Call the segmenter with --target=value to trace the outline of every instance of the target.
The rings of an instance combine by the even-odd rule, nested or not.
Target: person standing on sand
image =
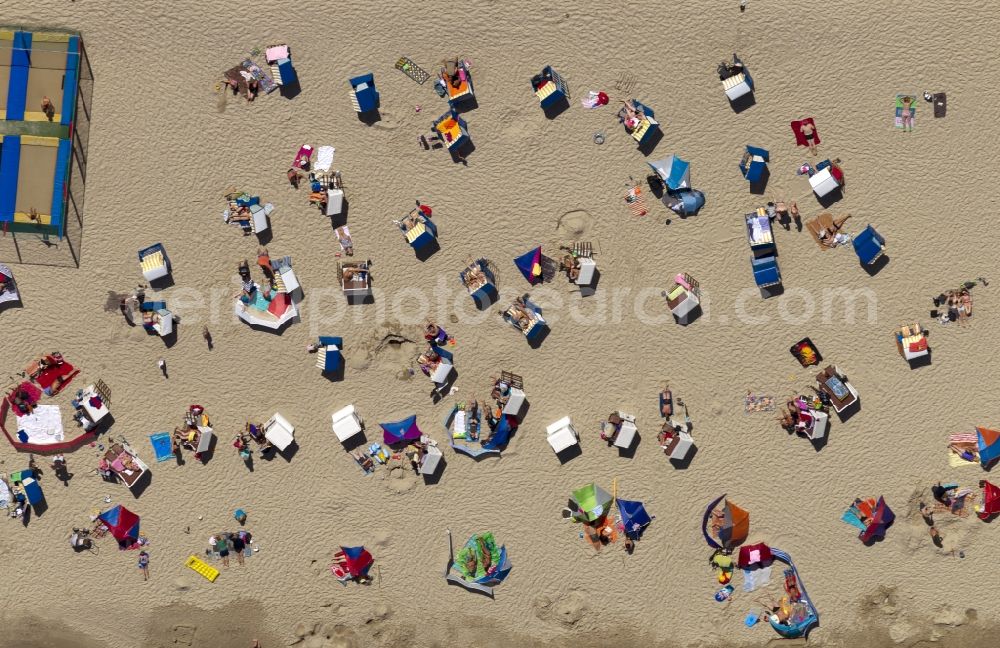
[[[139,553],[138,568],[143,572],[144,581],[148,581],[149,575],[148,569],[149,561],[149,555],[146,551],[142,551]]]

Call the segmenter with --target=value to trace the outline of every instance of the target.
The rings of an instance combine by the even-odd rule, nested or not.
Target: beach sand
[[[59,350],[83,371],[72,387],[103,379],[112,390],[113,436],[124,435],[151,464],[147,434],[174,429],[190,403],[205,405],[220,439],[211,461],[154,464],[152,482],[140,498],[95,476],[96,449],[84,447],[67,458],[74,478],[65,489],[48,470],[42,478],[50,509],[25,528],[12,520],[0,526],[7,592],[3,627],[22,629],[0,646],[140,646],[274,646],[297,641],[301,646],[766,645],[778,638],[768,627],[743,627],[757,592],[719,605],[699,525],[707,502],[724,492],[751,513],[751,538],[790,552],[822,617],[811,641],[832,646],[932,640],[967,646],[1000,620],[1000,586],[989,571],[998,530],[973,518],[941,524],[946,550],[935,549],[916,510],[922,491],[939,478],[975,487],[980,469],[947,467],[946,435],[1000,424],[994,402],[997,287],[974,287],[976,313],[969,326],[941,326],[927,318],[931,296],[996,269],[995,171],[983,148],[997,137],[992,79],[1000,17],[986,6],[921,0],[884,7],[854,0],[807,6],[757,1],[740,15],[737,1],[628,8],[598,3],[295,4],[67,2],[14,0],[3,8],[8,23],[80,29],[95,75],[80,269],[14,266],[25,307],[0,312],[4,370],[12,374],[39,353]],[[796,168],[829,157],[842,159],[848,191],[831,212],[851,214],[849,233],[874,223],[887,240],[889,264],[869,277],[850,248],[822,252],[805,232],[775,232],[786,295],[764,301],[755,293],[742,215],[773,197],[796,199],[806,219],[823,211]],[[456,276],[469,258],[485,254],[499,266],[505,300],[529,290],[510,260],[539,243],[549,255],[573,239],[593,241],[601,276],[596,295],[583,299],[561,278],[532,291],[553,331],[536,350],[491,310],[477,315]],[[290,255],[304,291],[302,320],[278,335],[252,330],[231,316],[238,261],[254,257],[257,241],[222,223],[223,191],[234,184],[273,202],[271,256]],[[374,261],[375,305],[347,306],[338,291],[332,227],[284,177],[302,142],[337,146],[357,258]],[[835,418],[822,450],[782,432],[771,413],[743,414],[746,391],[783,397],[807,391],[817,370],[800,368],[787,349],[807,334],[861,392],[862,409],[843,424]],[[431,485],[383,468],[365,478],[330,432],[330,413],[355,402],[375,440],[377,424],[413,414],[443,448],[447,466]],[[632,218],[622,199],[627,179],[646,177],[646,161],[614,118],[617,101],[634,97],[654,108],[665,133],[650,161],[675,153],[690,161],[692,184],[708,196],[701,214],[681,220],[650,197],[650,215]],[[448,449],[442,421],[454,402],[481,396],[501,368],[523,374],[531,410],[502,458],[475,462]],[[466,115],[476,149],[466,167],[415,143],[447,106],[392,66],[404,54],[431,72],[447,54],[470,57],[479,106]],[[642,500],[656,519],[631,557],[618,544],[596,554],[559,513],[572,490],[592,481],[610,489],[614,479],[622,497]],[[160,240],[173,260],[175,285],[159,294],[181,318],[174,346],[125,325],[108,295],[128,291],[141,280],[135,252]],[[491,600],[445,584],[446,528],[460,541],[486,529],[507,545],[514,569]],[[251,103],[215,91],[222,74],[258,46],[289,42],[303,91],[291,101],[272,94]],[[140,514],[151,558],[149,583],[136,570],[136,556],[102,540],[98,554],[72,554],[64,540],[107,496]],[[208,584],[183,564],[244,507],[260,552]],[[419,342],[425,315],[456,336],[457,393],[435,404],[425,377],[410,375],[418,345],[386,336]],[[258,461],[250,473],[229,444],[247,420],[264,420],[278,410],[295,425],[300,449],[291,460]],[[688,405],[699,450],[687,470],[674,469],[656,446],[656,394],[666,381]],[[853,498],[884,495],[899,517],[884,542],[865,548],[839,516]],[[425,262],[417,261],[393,224],[418,198],[432,205],[443,249]],[[682,270],[699,279],[709,304],[700,320],[681,328],[667,314],[659,292]],[[376,558],[373,585],[342,588],[327,570],[336,545],[365,544]],[[726,102],[714,67],[736,51],[757,81],[756,105],[737,115]],[[528,80],[548,63],[566,76],[572,95],[570,110],[550,121],[539,109]],[[596,425],[616,408],[635,414],[642,439],[633,457],[621,457],[599,440]],[[896,352],[892,330],[914,320],[929,328],[934,363],[912,371]],[[365,127],[351,110],[346,79],[369,70],[382,94],[382,122]],[[345,337],[345,381],[322,379],[303,347],[319,334]],[[944,120],[919,99],[914,133],[892,128],[895,94],[946,90],[951,106]],[[745,143],[771,150],[771,178],[765,196],[751,196],[737,166]],[[582,455],[561,466],[544,439],[546,425],[567,414],[582,433]],[[813,116],[821,135],[820,158],[795,147],[788,121]],[[589,89],[608,91],[613,105],[588,112],[578,102]],[[2,445],[2,471],[24,468],[27,458]],[[623,72],[634,75],[634,90],[623,94],[614,83]],[[777,597],[781,574],[776,568],[767,596]],[[0,240],[0,259],[11,259],[10,238]],[[206,324],[215,340],[210,352],[200,334]]]

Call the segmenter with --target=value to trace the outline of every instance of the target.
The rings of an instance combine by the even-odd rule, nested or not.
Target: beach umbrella
[[[978,516],[983,520],[987,520],[1000,512],[1000,488],[988,481],[984,480],[980,482],[983,492],[983,504],[975,506],[975,510]]]
[[[703,534],[710,547],[730,550],[746,541],[749,531],[749,513],[745,510],[728,501],[725,494],[712,502],[707,508],[703,518]],[[713,525],[713,534],[708,531],[709,521],[714,517],[720,520],[718,524]],[[721,510],[716,511],[720,504],[724,502]]]
[[[528,282],[533,285],[542,282],[542,269],[541,265],[542,249],[540,246],[514,259],[514,263]]]
[[[119,504],[100,514],[99,518],[108,529],[114,538],[120,542],[134,542],[138,540],[140,524],[140,517]]]
[[[618,498],[617,503],[625,535],[634,540],[638,540],[646,527],[651,523],[652,519],[646,511],[642,502],[636,501],[625,500]]]
[[[859,536],[862,541],[866,543],[877,538],[884,538],[886,532],[889,526],[893,523],[895,516],[882,497],[880,496],[876,502],[871,519],[868,523],[866,529]]]
[[[673,191],[690,188],[690,176],[689,163],[674,155],[671,155],[662,160],[648,163],[649,165],[665,184],[669,190]]]
[[[609,511],[614,498],[612,495],[592,482],[586,486],[574,491],[571,500],[576,510],[572,517],[577,520],[591,522],[605,516]]]
[[[977,427],[977,440],[978,452],[982,466],[987,466],[1000,458],[1000,432],[982,427]]]
[[[382,423],[379,424],[383,431],[383,438],[385,443],[390,445],[400,443],[404,441],[417,440],[423,435],[416,423],[416,415],[411,416],[398,422]]]

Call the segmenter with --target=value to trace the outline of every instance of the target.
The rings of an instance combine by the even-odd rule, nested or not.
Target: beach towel
[[[159,462],[170,460],[174,457],[171,435],[166,432],[161,432],[149,436],[150,441],[153,448],[156,461]]]
[[[581,104],[584,109],[592,109],[606,105],[609,103],[609,98],[606,93],[598,91],[589,91],[587,95],[581,99]]]
[[[394,66],[401,71],[414,81],[422,85],[432,76],[407,57],[400,57]]]
[[[915,125],[915,118],[916,98],[916,94],[897,94],[895,100],[895,111],[894,126],[898,129],[904,129],[904,124],[903,120],[904,114],[904,108],[903,99],[907,97],[911,98],[909,110],[909,115],[910,121],[909,126],[911,130]]]
[[[315,170],[323,172],[328,172],[332,166],[335,152],[335,147],[329,146],[320,146],[317,150],[317,156],[315,166]]]
[[[766,412],[774,411],[775,405],[773,396],[763,395],[756,395],[751,392],[745,396],[744,409],[745,413]]]
[[[649,212],[645,202],[645,198],[640,185],[635,185],[628,190],[625,196],[625,200],[628,205],[630,211],[633,216],[644,216]]]
[[[975,433],[949,434],[948,441],[949,446],[955,445],[961,449],[967,449],[974,454],[977,450],[978,446],[978,438]],[[980,465],[979,460],[968,461],[955,452],[949,447],[947,451],[948,455],[949,467],[976,466]]]
[[[248,72],[252,77],[258,80],[260,88],[266,93],[274,91],[278,86],[271,77],[266,74],[257,64],[250,59],[245,59],[241,64],[242,68]]]
[[[62,364],[56,365],[48,368],[41,372],[35,379],[36,383],[44,390],[48,390],[52,388],[57,379],[62,377],[63,381],[62,386],[58,389],[60,390],[70,383],[75,376],[80,372],[69,363],[64,361]]]
[[[810,142],[800,130],[802,125],[807,124],[811,125],[815,129],[814,118],[807,118],[805,119],[792,121],[790,124],[794,134],[797,145],[806,147],[819,145],[821,141],[818,130],[813,131],[814,139]]]

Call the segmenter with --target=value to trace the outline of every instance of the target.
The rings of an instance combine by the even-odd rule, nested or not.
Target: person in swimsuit
[[[815,141],[816,139],[816,130],[812,123],[806,122],[800,125],[799,130],[805,139],[808,147],[811,154],[816,155],[817,153],[817,149]]]
[[[913,109],[912,107],[913,97],[906,96],[901,99],[902,106],[901,125],[904,132],[912,132],[913,124]]]
[[[144,581],[148,581],[149,575],[148,567],[149,563],[149,555],[146,551],[142,551],[139,553],[138,568],[143,572]]]

